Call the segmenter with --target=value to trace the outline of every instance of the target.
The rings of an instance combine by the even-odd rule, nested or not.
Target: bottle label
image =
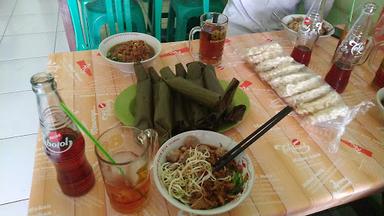
[[[323,23],[324,22],[317,22],[315,25],[315,30],[318,32],[316,33],[320,35]]]
[[[46,139],[45,144],[47,150],[54,153],[63,153],[69,150],[72,146],[74,142],[76,137],[72,134],[65,134],[58,131],[51,131]]]
[[[321,22],[313,22],[313,20],[309,17],[305,17],[303,21],[303,26],[302,24],[303,32],[307,33],[314,32],[318,34],[320,34],[320,33],[322,26],[323,23]],[[311,28],[312,25],[315,26]]]
[[[305,17],[303,23],[303,31],[307,33],[309,33],[311,30],[310,25],[311,27],[312,22],[311,18],[307,17]]]
[[[365,46],[363,42],[358,42],[361,41],[360,38],[352,33],[349,41],[347,42],[349,43],[343,43],[345,44],[341,47],[341,51],[345,53],[350,53],[355,56],[359,56],[362,55],[365,48]]]
[[[364,45],[361,41],[360,43],[353,40],[352,39],[349,43],[349,44],[352,48],[351,49],[351,54],[354,55],[362,55],[362,53],[364,50]]]

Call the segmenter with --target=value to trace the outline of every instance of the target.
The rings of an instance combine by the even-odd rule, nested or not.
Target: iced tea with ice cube
[[[104,173],[108,175],[108,177],[104,177],[105,181],[105,186],[112,208],[119,212],[124,213],[132,213],[140,210],[143,205],[148,198],[148,194],[150,187],[150,178],[148,170],[147,164],[141,164],[137,155],[135,155],[135,160],[131,152],[121,152],[117,154],[112,156],[115,160],[119,160],[119,158],[129,158],[133,159],[132,163],[139,163],[136,165],[132,164],[135,168],[127,168],[123,169],[124,173],[123,176],[118,169],[111,173]],[[143,166],[137,169],[136,166]],[[120,166],[118,167],[124,168]]]
[[[200,60],[204,62],[204,63],[216,65],[216,64],[220,63],[223,54],[226,31],[225,27],[220,26],[216,26],[212,24],[205,24],[202,29],[200,33],[200,52],[199,54]]]
[[[209,64],[216,65],[220,63],[222,58],[224,47],[226,35],[228,19],[224,14],[217,13],[213,12],[208,13],[204,14],[200,17],[201,26],[194,27],[191,31],[189,38],[191,43],[193,36],[196,32],[200,31],[199,49],[199,58],[203,63]],[[191,44],[190,47],[191,50]]]
[[[113,161],[97,148],[96,153],[104,182],[106,191],[110,201],[112,208],[121,213],[131,213],[139,211],[143,206],[148,197],[150,186],[150,180],[149,167],[154,153],[158,146],[157,137],[157,133],[150,129],[145,130],[124,126],[118,126],[104,132],[100,137],[99,141],[105,150],[111,157]]]

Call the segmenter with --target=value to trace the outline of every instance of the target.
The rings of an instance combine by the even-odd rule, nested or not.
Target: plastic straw
[[[351,7],[351,9],[349,17],[349,24],[352,22],[354,9],[356,0],[353,0]]]
[[[99,142],[86,128],[77,118],[68,108],[62,101],[60,104],[60,106],[61,108],[80,129],[91,139],[96,146],[104,155],[111,163],[116,164],[116,162],[101,145]],[[121,167],[117,167],[120,173],[123,177],[125,177],[125,173],[123,169]],[[143,195],[141,192],[137,190],[137,192],[143,196]]]
[[[91,139],[96,146],[104,155],[110,162],[115,164],[116,162],[107,152],[101,145],[98,141],[86,128],[76,117],[68,108],[62,101],[60,104],[60,105],[62,109],[70,118],[87,136]]]

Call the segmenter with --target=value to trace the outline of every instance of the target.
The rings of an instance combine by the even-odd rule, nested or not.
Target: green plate
[[[133,84],[119,94],[116,99],[114,106],[115,116],[125,125],[130,126],[134,126],[135,118],[135,104],[136,88],[136,84]],[[239,88],[238,88],[235,94],[233,102],[235,106],[238,105],[243,104],[247,107],[243,119],[248,112],[250,107],[249,103],[249,99],[245,92]],[[218,128],[217,132],[224,132],[236,126],[239,122],[234,123],[229,123],[223,124]],[[220,80],[220,84],[225,88],[228,86],[228,82]]]

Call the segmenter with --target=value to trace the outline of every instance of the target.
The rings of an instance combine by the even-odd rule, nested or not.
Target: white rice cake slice
[[[310,123],[314,125],[314,124],[323,123],[329,121],[334,120],[340,117],[344,117],[348,115],[349,111],[349,109],[344,103],[340,103],[335,105],[319,111],[311,115],[309,115],[308,114],[307,119]]]
[[[282,64],[294,62],[294,60],[292,57],[288,56],[284,56],[282,57],[278,57],[271,59],[265,60],[267,61],[262,62],[255,67],[256,70],[260,72],[265,72],[275,68]]]
[[[282,50],[282,47],[277,43],[269,43],[259,46],[252,47],[248,49],[247,56],[257,55],[261,54],[267,50]]]
[[[299,71],[305,67],[305,65],[301,64],[293,63],[289,63],[287,64],[279,65],[278,67],[269,71],[259,73],[259,76],[263,79],[267,81],[268,81],[277,77],[290,74],[299,72]]]
[[[334,105],[337,104],[342,103],[342,99],[340,95],[335,91],[331,91],[324,96],[312,101],[305,103],[299,104],[296,108],[296,112],[299,114],[305,114],[314,113]]]
[[[277,88],[278,86],[290,84],[298,83],[306,80],[310,78],[316,76],[312,73],[304,72],[300,72],[298,73],[289,74],[287,75],[278,77],[273,79],[269,81],[269,83],[273,88]]]
[[[317,88],[323,84],[320,76],[315,76],[303,81],[298,83],[283,85],[285,86],[279,86],[274,90],[282,97],[287,97],[304,92],[308,91],[312,89]]]
[[[332,89],[329,85],[325,84],[324,84],[319,87],[302,93],[288,97],[284,99],[288,104],[293,105],[295,106],[299,104],[308,102],[323,96],[331,91]]]
[[[261,54],[257,55],[248,56],[248,58],[247,58],[249,63],[258,64],[264,61],[269,59],[274,58],[281,56],[285,55],[284,54],[282,49],[275,49],[271,50],[267,50]]]

